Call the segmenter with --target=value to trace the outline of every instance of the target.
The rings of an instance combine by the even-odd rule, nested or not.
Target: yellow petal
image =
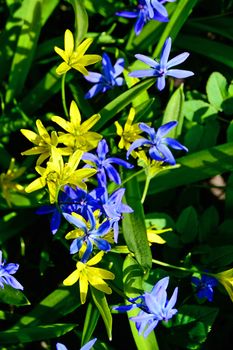
[[[96,174],[96,169],[87,168],[83,168],[83,169],[76,170],[74,173],[69,176],[69,180],[70,184],[73,184],[79,186],[83,186],[80,188],[84,188],[86,187],[83,181],[88,178]]]
[[[77,70],[83,74],[83,75],[87,75],[89,74],[87,70],[84,66],[85,65],[78,64],[80,63],[74,63],[76,64],[72,64],[72,68],[76,69]]]
[[[159,236],[154,232],[147,232],[147,238],[150,243],[152,243],[163,244],[167,242]]]
[[[59,184],[57,184],[57,182],[47,180],[47,183],[49,194],[50,203],[52,204],[58,201],[57,200],[57,199],[60,188]]]
[[[91,55],[86,55],[81,58],[80,57],[79,64],[80,64],[84,66],[89,66],[87,65],[95,64],[95,63],[100,61],[101,59],[102,61],[102,57],[98,55],[94,55],[90,54]]]
[[[115,128],[116,126],[116,131],[117,135],[122,136],[123,132],[123,129],[121,125],[120,125],[118,121],[116,121],[115,123],[114,121]]]
[[[81,126],[80,131],[81,134],[85,133],[91,129],[100,119],[100,114],[96,114],[90,117],[90,118],[83,122]]]
[[[23,152],[20,153],[23,155],[37,155],[42,153],[46,151],[47,152],[46,148],[44,146],[40,147],[42,146],[35,146],[37,147],[32,147],[32,148]]]
[[[82,57],[85,53],[91,44],[92,44],[93,40],[92,38],[88,38],[82,42],[78,47],[76,50],[77,56]]]
[[[104,254],[104,251],[100,251],[100,252],[96,254],[93,258],[90,259],[87,263],[88,266],[92,266],[97,264],[101,261]]]
[[[39,135],[38,135],[34,132],[30,130],[24,129],[22,129],[20,130],[23,135],[31,142],[38,145],[40,141],[40,139],[41,139]]]
[[[56,69],[56,73],[59,75],[65,74],[65,73],[71,69],[71,68],[66,62],[62,62]]]
[[[112,292],[111,288],[108,286],[106,282],[97,276],[91,275],[88,272],[88,280],[91,285],[95,288],[107,294],[111,294]]]
[[[105,269],[93,267],[87,267],[88,271],[90,271],[90,273],[94,276],[99,277],[97,278],[108,279],[112,280],[115,279],[115,275],[111,272]]]
[[[70,286],[77,282],[80,276],[80,274],[79,270],[76,270],[70,274],[63,282],[64,285],[66,286]]]
[[[77,229],[73,230],[69,232],[65,235],[65,239],[69,240],[70,239],[75,239],[79,237],[84,235],[83,231],[80,229]]]
[[[64,45],[65,51],[68,57],[70,57],[72,55],[74,48],[74,38],[72,33],[68,28],[65,32],[64,39]]]
[[[62,118],[58,116],[54,116],[50,119],[57,124],[62,128],[68,132],[71,133],[73,133],[74,130],[73,129],[71,123]]]
[[[125,132],[129,131],[130,129],[135,116],[135,110],[132,106],[130,109],[130,110],[126,123],[124,129]]]
[[[61,49],[56,46],[55,45],[54,49],[57,54],[67,63],[68,63],[68,57],[65,51]]]
[[[81,117],[80,112],[76,103],[74,102],[76,101],[72,101],[70,107],[70,119],[72,126],[73,124],[73,129],[76,130],[80,127],[81,121]]]
[[[27,193],[31,193],[32,192],[40,189],[44,187],[46,184],[45,178],[41,177],[35,180],[25,188],[25,190]]]
[[[81,273],[79,281],[80,289],[80,299],[82,304],[84,304],[85,303],[88,290],[88,280],[85,274],[83,273]]]
[[[50,156],[50,152],[45,152],[41,154],[37,160],[36,164],[37,166],[41,165],[44,161],[46,159]]]
[[[46,129],[42,123],[41,120],[37,119],[36,122],[36,124],[39,134],[44,141],[49,144],[51,143],[51,140],[49,135]]]
[[[79,150],[76,150],[69,158],[68,165],[72,173],[76,170],[83,155],[83,152]]]

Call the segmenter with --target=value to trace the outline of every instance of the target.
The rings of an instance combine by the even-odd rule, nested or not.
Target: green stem
[[[148,175],[146,178],[143,194],[141,199],[141,203],[143,204],[145,200],[149,187],[149,186],[151,179]]]
[[[62,101],[64,112],[65,112],[65,116],[67,117],[69,116],[68,111],[66,104],[65,88],[65,83],[66,73],[65,73],[62,75],[61,86]]]
[[[142,168],[142,169],[138,171],[135,173],[134,173],[129,177],[121,182],[120,186],[117,187],[117,189],[121,187],[126,183],[136,176],[137,176],[144,172],[145,170],[145,168]]]
[[[161,266],[167,267],[169,268],[178,270],[192,273],[199,273],[214,277],[215,275],[211,273],[199,271],[195,269],[191,268],[187,268],[179,266],[172,265],[155,259],[152,259],[152,263],[154,263]]]

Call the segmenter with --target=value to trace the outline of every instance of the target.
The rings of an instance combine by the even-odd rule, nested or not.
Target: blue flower
[[[178,287],[176,287],[169,301],[167,298],[167,289],[169,281],[169,277],[165,277],[157,282],[150,293],[146,292],[142,295],[136,298],[130,299],[128,300],[133,303],[130,305],[115,307],[113,309],[124,312],[137,308],[141,309],[138,315],[129,319],[135,322],[138,331],[140,336],[143,332],[146,338],[152,330],[156,327],[159,321],[167,321],[173,317],[178,311],[173,308],[177,300]],[[138,303],[134,303],[139,300],[141,301]]]
[[[119,16],[127,18],[137,18],[134,29],[137,36],[138,35],[139,35],[144,26],[148,21],[153,20],[157,20],[161,22],[168,22],[167,12],[165,8],[162,4],[163,3],[167,1],[147,0],[139,0],[138,3],[136,10],[132,11],[121,11],[116,13],[117,16]],[[174,0],[169,0],[172,1],[176,1]]]
[[[9,285],[14,288],[17,289],[23,290],[24,289],[22,285],[17,281],[15,277],[14,277],[10,275],[15,274],[19,267],[19,264],[12,263],[6,264],[5,261],[2,261],[2,252],[0,249],[0,288],[4,288],[4,284]]]
[[[95,84],[87,93],[85,96],[86,99],[92,98],[97,94],[100,92],[104,93],[105,92],[110,89],[111,89],[116,86],[122,86],[124,82],[123,78],[118,76],[123,72],[124,68],[124,60],[123,58],[119,58],[116,62],[114,66],[113,67],[109,56],[105,53],[103,54],[102,65],[102,74],[94,72],[89,71],[88,75],[84,76],[85,79],[90,82]]]
[[[114,240],[116,244],[118,240],[119,228],[119,222],[122,218],[122,213],[132,213],[133,209],[129,206],[125,204],[122,203],[122,198],[124,194],[125,190],[124,187],[113,192],[109,198],[108,198],[103,206],[103,207],[108,218],[109,219],[114,231]]]
[[[80,350],[90,350],[93,346],[95,343],[97,339],[98,338],[94,338],[82,347],[81,346]],[[68,350],[66,346],[61,343],[57,343],[56,346],[56,350]]]
[[[171,76],[177,78],[186,78],[195,74],[191,71],[176,69],[169,69],[183,62],[188,58],[189,54],[187,51],[179,55],[168,61],[169,56],[171,48],[172,39],[168,38],[165,42],[162,52],[159,64],[156,60],[151,59],[147,56],[139,54],[135,55],[135,57],[151,67],[153,68],[151,69],[139,70],[129,73],[129,76],[134,77],[140,78],[145,77],[158,77],[157,82],[157,87],[161,92],[165,87],[165,76]]]
[[[64,213],[63,215],[67,221],[76,227],[76,229],[71,231],[66,235],[65,239],[74,239],[70,247],[70,253],[73,254],[77,253],[82,247],[85,243],[85,250],[82,257],[81,261],[85,263],[88,259],[93,249],[93,245],[95,245],[101,250],[106,251],[110,251],[111,247],[110,243],[102,237],[108,233],[111,228],[111,223],[107,220],[98,225],[94,216],[89,215],[89,221],[87,221],[78,214],[73,212],[72,215]]]
[[[139,123],[139,127],[145,132],[149,135],[149,139],[141,138],[133,142],[127,152],[127,159],[131,152],[135,149],[144,145],[149,145],[149,154],[151,158],[155,160],[160,161],[166,162],[172,165],[176,164],[175,159],[168,147],[168,146],[174,149],[188,151],[188,149],[176,140],[168,137],[164,137],[169,131],[177,125],[177,121],[172,121],[165,124],[158,128],[157,133],[156,133],[154,128],[151,127],[144,123]]]
[[[107,179],[106,176],[108,176],[110,180],[118,184],[122,183],[121,182],[120,176],[116,169],[111,165],[115,163],[115,164],[123,166],[129,169],[133,168],[133,165],[121,159],[114,157],[106,158],[106,156],[109,151],[109,149],[107,143],[105,139],[103,139],[99,141],[97,148],[97,155],[87,152],[82,156],[82,159],[88,163],[85,167],[92,167],[97,169],[97,177],[99,185],[105,187],[107,183]]]
[[[196,287],[196,289],[197,297],[201,299],[205,297],[208,301],[212,302],[213,298],[213,291],[214,293],[213,287],[217,286],[218,282],[215,278],[210,276],[204,275],[202,275],[200,279],[196,277],[192,277],[192,282]]]

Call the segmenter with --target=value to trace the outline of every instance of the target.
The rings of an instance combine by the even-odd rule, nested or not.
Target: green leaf
[[[211,104],[218,110],[222,110],[221,106],[224,100],[227,96],[227,81],[225,77],[220,73],[219,72],[215,72],[210,75],[210,76],[207,82],[206,90],[208,99],[210,103]]]
[[[210,239],[214,232],[216,232],[219,220],[219,215],[217,210],[214,206],[210,206],[212,207],[207,208],[202,215],[199,222],[200,227],[199,232],[199,238],[200,242],[204,242],[210,238]]]
[[[230,265],[233,261],[233,245],[221,245],[223,246],[213,247],[212,247],[208,253],[203,256],[202,261],[205,264],[211,264],[211,267],[216,268],[218,268]]]
[[[170,37],[173,39],[175,39],[180,30],[183,26],[190,14],[193,7],[197,4],[197,0],[180,0],[174,12],[173,12],[172,16],[165,29],[160,37],[159,41],[153,54],[153,57],[157,57],[161,51],[164,44],[167,38]]]
[[[176,228],[179,233],[180,233],[181,239],[184,243],[190,243],[194,241],[197,235],[198,231],[198,219],[197,214],[194,208],[190,206],[182,211],[176,223]]]
[[[167,190],[178,187],[178,186],[190,184],[195,182],[209,178],[213,176],[227,172],[233,170],[232,158],[233,154],[233,142],[231,142],[197,152],[187,156],[177,159],[177,163],[181,165],[180,167],[162,172],[157,175],[156,178],[152,179],[150,186],[150,194],[158,193]],[[139,180],[144,181],[143,176]]]
[[[148,243],[144,216],[143,207],[141,203],[140,193],[138,183],[135,177],[126,183],[126,195],[125,193],[126,203],[133,209],[133,213],[125,213],[122,222],[123,234],[128,247],[130,251],[134,253],[136,258],[138,262],[146,272],[151,268],[152,264],[152,258],[150,248]]]
[[[191,35],[184,35],[182,34],[177,37],[176,41],[176,45],[186,50],[195,52],[201,55],[212,59],[224,64],[228,67],[233,68],[233,63],[232,59],[233,55],[233,48],[229,45],[218,42],[197,36]]]
[[[124,261],[123,270],[123,275],[124,287],[125,295],[129,298],[136,297],[143,293],[143,289],[142,285],[143,281],[143,271],[140,266],[132,256],[128,255]],[[143,335],[139,335],[138,331],[133,321],[129,321],[131,329],[132,334],[138,350],[159,350],[156,338],[154,332],[151,332],[145,339]],[[138,309],[134,309],[127,312],[129,318],[137,315],[139,311]],[[126,305],[130,302],[126,301]]]
[[[65,0],[67,1],[71,4],[74,10],[75,16],[75,47],[77,48],[84,38],[85,37],[88,30],[88,16],[84,5],[83,0]]]
[[[104,293],[96,289],[97,288],[90,287],[93,300],[101,315],[105,325],[109,340],[112,340],[112,317],[106,298]]]
[[[118,113],[131,103],[135,98],[148,89],[154,84],[155,80],[153,79],[147,79],[137,84],[119,96],[109,103],[102,109],[98,112],[101,116],[101,118],[98,123],[97,123],[93,129],[99,131],[106,123],[111,121],[116,115]]]
[[[22,91],[29,71],[31,66],[42,26],[56,6],[59,0],[45,1],[38,0],[32,1],[28,0],[24,0],[21,7],[25,9],[22,12],[22,24],[17,43],[11,67],[9,78],[8,89],[6,95],[6,103],[9,103],[14,97],[19,95]]]
[[[183,112],[184,98],[183,88],[183,84],[181,84],[179,88],[175,91],[169,100],[165,110],[162,122],[162,125],[171,121],[177,121],[178,123],[177,127],[172,129],[169,133],[169,137],[176,138],[181,134],[183,123],[184,116]]]
[[[79,292],[78,287],[75,285],[70,287],[61,287],[57,289],[51,293],[38,304],[34,309],[24,316],[21,317],[16,324],[12,329],[17,328],[28,326],[33,326],[50,322],[53,322],[70,313],[77,309],[81,305],[80,303]]]
[[[82,335],[82,339],[81,343],[82,346],[88,342],[91,338],[94,331],[97,325],[100,314],[98,309],[94,306],[92,302],[89,302],[86,312],[83,330]]]
[[[49,324],[47,325],[40,325],[36,327],[30,327],[11,330],[0,332],[0,341],[1,345],[3,344],[28,343],[30,342],[60,337],[68,332],[69,332],[76,327],[76,324],[55,324],[51,325]]]
[[[0,302],[2,302],[8,304],[17,306],[30,305],[30,303],[22,291],[16,289],[8,285],[4,284],[4,288],[1,288],[0,286]]]
[[[188,101],[185,101],[184,106],[184,114],[187,119],[191,121],[201,123],[205,121],[205,119],[218,116],[217,115],[217,111],[215,107],[204,101],[200,100],[192,100]]]

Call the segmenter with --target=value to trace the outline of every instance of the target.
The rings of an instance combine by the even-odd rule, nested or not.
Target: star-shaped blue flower
[[[112,181],[118,184],[122,183],[121,182],[120,176],[118,172],[112,164],[115,164],[126,167],[128,169],[133,168],[133,165],[119,158],[113,157],[106,158],[108,151],[109,153],[109,148],[107,143],[105,139],[101,139],[98,144],[96,155],[91,153],[87,152],[83,154],[82,159],[88,164],[84,167],[92,167],[97,169],[97,177],[99,185],[100,186],[106,187],[107,181],[107,176]]]
[[[141,138],[133,142],[127,152],[127,159],[131,152],[135,149],[144,145],[149,146],[149,154],[151,158],[155,160],[160,161],[166,162],[172,165],[176,164],[175,159],[168,147],[168,146],[174,149],[188,151],[188,149],[176,140],[168,137],[164,137],[169,131],[177,125],[177,121],[172,121],[165,124],[158,128],[157,132],[151,127],[144,123],[139,123],[140,129],[145,132],[149,135],[149,139]]]
[[[124,194],[125,190],[124,187],[113,192],[107,200],[103,206],[105,212],[108,218],[109,219],[114,231],[114,240],[116,244],[118,240],[119,228],[119,221],[123,218],[122,213],[132,213],[133,209],[129,206],[127,204],[123,204],[122,202],[122,198]]]
[[[162,51],[160,62],[152,59],[147,56],[139,54],[135,55],[136,58],[153,68],[151,69],[137,70],[130,73],[129,72],[129,76],[134,77],[140,78],[147,77],[157,77],[157,87],[161,92],[165,87],[165,76],[169,76],[177,78],[185,78],[194,75],[192,71],[176,69],[170,69],[173,67],[183,62],[188,58],[189,54],[187,51],[179,55],[168,61],[169,56],[170,54],[172,41],[170,37],[165,41]]]
[[[213,300],[214,287],[216,287],[218,283],[217,279],[216,279],[213,277],[205,275],[202,275],[200,279],[196,277],[192,277],[192,282],[196,287],[196,291],[197,297],[201,299],[205,298],[209,301],[212,302]]]
[[[116,13],[117,16],[119,16],[127,18],[137,18],[134,29],[137,36],[138,35],[139,35],[144,26],[148,21],[152,20],[156,20],[162,22],[168,22],[168,16],[166,8],[162,4],[166,2],[166,0],[160,1],[162,0],[138,0],[138,4],[136,9],[132,11],[121,11]],[[167,0],[170,1],[176,1],[174,0]]]
[[[105,221],[97,227],[95,217],[89,214],[89,221],[88,223],[76,217],[76,216],[64,213],[63,215],[67,221],[83,232],[83,234],[79,234],[77,238],[74,239],[70,247],[70,254],[74,254],[78,252],[84,244],[86,244],[86,248],[81,260],[83,262],[87,261],[93,249],[93,245],[97,246],[99,250],[107,251],[111,250],[111,246],[109,242],[102,237],[107,234],[111,228],[111,223],[107,220]],[[66,235],[66,239],[72,233],[72,231]]]
[[[19,264],[13,263],[6,264],[6,262],[4,261],[2,261],[2,252],[0,249],[0,288],[4,288],[4,284],[9,285],[14,288],[17,289],[23,290],[24,289],[22,285],[17,281],[15,277],[11,276],[16,273],[19,267]]]
[[[128,300],[133,303],[130,305],[114,307],[114,309],[120,311],[125,312],[131,309],[139,308],[141,310],[137,316],[130,318],[135,323],[140,336],[143,333],[145,339],[149,334],[157,325],[159,321],[167,321],[170,319],[178,312],[177,309],[173,308],[177,300],[178,287],[176,287],[169,301],[168,299],[166,290],[168,286],[169,281],[169,277],[165,277],[157,282],[150,293],[146,292],[142,295],[138,297]],[[139,300],[141,301],[138,303],[134,303]]]
[[[98,338],[95,338],[91,340],[82,347],[81,346],[80,350],[90,350],[93,346],[95,343],[97,339]],[[65,345],[61,343],[57,343],[56,346],[56,350],[68,350],[66,346]]]
[[[88,81],[95,84],[94,85],[90,90],[89,90],[85,96],[86,100],[92,98],[97,94],[100,92],[104,93],[105,92],[110,89],[111,89],[116,86],[122,86],[124,82],[123,78],[118,76],[123,72],[124,68],[124,59],[122,58],[117,59],[117,60],[114,66],[113,66],[109,57],[106,53],[103,54],[102,65],[102,74],[94,72],[89,71],[88,75],[84,76],[84,78]]]

